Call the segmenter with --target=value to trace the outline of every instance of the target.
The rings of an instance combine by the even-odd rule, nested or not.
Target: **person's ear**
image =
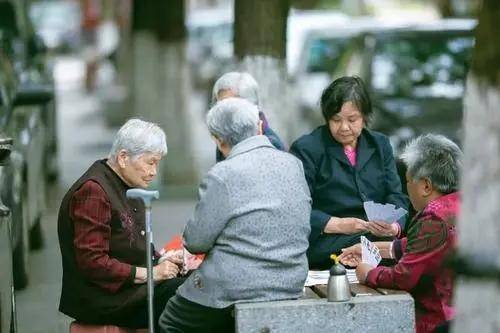
[[[214,140],[219,151],[222,151],[223,147],[223,141],[222,141],[217,137],[215,135],[211,135],[212,139]]]
[[[421,179],[422,183],[422,193],[424,197],[426,197],[432,194],[434,191],[433,185],[429,178],[426,177]]]
[[[218,146],[220,151],[223,152],[227,150],[228,149],[228,145],[223,141],[219,139],[217,139]]]
[[[263,130],[263,121],[261,120],[259,120],[258,127],[258,135],[263,135],[264,131]]]
[[[128,162],[129,157],[127,151],[123,149],[119,151],[117,155],[117,163],[121,169],[125,168]]]

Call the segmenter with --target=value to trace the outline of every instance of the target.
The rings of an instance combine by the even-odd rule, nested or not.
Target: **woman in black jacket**
[[[326,124],[301,137],[292,144],[290,152],[302,160],[313,203],[312,205],[310,242],[308,254],[310,268],[323,269],[331,266],[330,254],[339,253],[341,249],[359,242],[360,236],[366,234],[370,238],[397,237],[403,229],[406,216],[391,224],[374,221],[368,222],[362,203],[369,200],[380,203],[390,203],[408,210],[409,201],[402,191],[391,146],[387,137],[380,133],[369,130],[366,126],[372,114],[371,101],[363,82],[359,77],[343,77],[334,81],[326,88],[321,97],[321,108]]]

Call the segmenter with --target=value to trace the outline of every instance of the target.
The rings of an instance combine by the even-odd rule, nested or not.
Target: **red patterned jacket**
[[[369,272],[366,283],[372,287],[381,287],[405,290],[411,293],[415,301],[417,328],[417,332],[432,332],[439,326],[451,320],[455,313],[452,303],[453,275],[449,268],[444,267],[446,259],[451,255],[456,245],[457,233],[456,235],[455,220],[459,214],[460,204],[460,196],[458,191],[438,198],[429,203],[423,211],[416,215],[409,226],[407,237],[394,241],[394,250],[398,263],[392,267],[377,267]]]

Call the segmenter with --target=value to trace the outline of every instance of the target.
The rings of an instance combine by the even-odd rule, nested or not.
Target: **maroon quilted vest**
[[[106,290],[89,280],[81,274],[76,263],[73,244],[74,234],[74,228],[69,209],[72,196],[86,181],[91,180],[97,182],[104,190],[111,204],[112,211],[111,224],[111,236],[109,244],[109,256],[118,260],[136,266],[146,267],[146,248],[144,212],[144,204],[139,200],[126,199],[126,192],[128,187],[106,163],[106,160],[98,160],[73,185],[63,198],[59,211],[58,222],[58,232],[63,268],[62,289],[59,310],[69,316],[83,322],[92,323],[106,323],[106,319],[117,313],[121,313],[136,306],[138,302],[145,301],[147,293],[146,285],[133,284],[133,281],[126,283],[115,293]]]

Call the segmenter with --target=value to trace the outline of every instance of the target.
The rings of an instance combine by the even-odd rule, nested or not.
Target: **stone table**
[[[415,332],[415,315],[413,298],[406,292],[383,289],[374,289],[358,284],[351,284],[352,300],[345,302],[326,302],[326,285],[310,287],[304,289],[304,297],[298,300],[237,304],[235,308],[235,318],[236,332],[240,333],[297,332],[381,332],[387,333],[392,332]]]

